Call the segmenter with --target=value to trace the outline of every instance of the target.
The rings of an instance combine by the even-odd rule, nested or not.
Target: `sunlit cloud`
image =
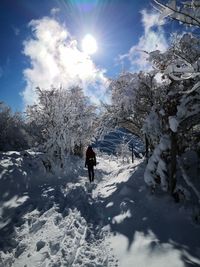
[[[99,69],[97,68],[89,55],[87,55],[78,49],[77,41],[73,39],[66,27],[54,19],[49,17],[45,17],[39,20],[33,20],[28,24],[32,31],[32,37],[24,42],[24,48],[23,53],[30,59],[30,67],[24,70],[24,76],[26,83],[26,87],[22,93],[25,105],[29,104],[33,104],[36,100],[35,88],[38,86],[44,90],[48,89],[53,86],[67,88],[74,85],[82,86],[86,94],[96,103],[105,96],[106,90],[107,79],[105,75],[106,70]]]
[[[157,27],[164,25],[164,21],[162,20],[160,20],[160,13],[156,12],[155,11],[151,12],[148,13],[146,9],[145,9],[141,11],[142,17],[142,21],[145,31],[145,33],[148,33],[150,29],[154,26],[158,26]]]
[[[144,29],[144,33],[139,39],[138,43],[135,45],[131,47],[131,48],[127,54],[121,55],[117,58],[119,62],[125,62],[123,61],[128,60],[130,62],[132,71],[138,71],[143,70],[143,71],[151,69],[151,66],[147,60],[148,58],[148,53],[153,51],[156,50],[164,51],[167,49],[168,45],[162,26],[164,23],[164,21],[160,21],[160,14],[154,11],[148,13],[145,9],[141,11],[142,18],[142,22]]]

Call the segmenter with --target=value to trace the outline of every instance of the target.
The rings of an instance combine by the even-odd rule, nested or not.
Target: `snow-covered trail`
[[[149,189],[144,183],[144,169],[145,163],[140,160],[132,164],[122,164],[116,165],[117,161],[108,163],[114,166],[111,173],[100,182],[93,192],[93,196],[98,198],[102,204],[101,208],[104,215],[105,224],[109,225],[110,233],[107,237],[107,241],[109,241],[115,256],[119,261],[117,266],[124,267],[138,266],[143,267],[149,266],[156,267],[169,267],[200,266],[200,227],[193,223],[190,211],[186,205],[174,203],[173,199],[167,195],[163,195],[163,192],[157,192],[156,195],[152,195]],[[99,167],[104,170],[105,159]]]
[[[95,181],[93,185],[88,184],[87,170],[82,168],[76,170],[76,175],[70,178],[54,181],[38,180],[38,187],[28,191],[21,196],[29,198],[18,202],[18,207],[14,208],[13,228],[6,232],[9,236],[4,236],[4,252],[0,252],[0,267],[15,266],[50,266],[56,266],[109,267],[131,267],[156,266],[169,267],[200,266],[200,244],[198,236],[200,236],[200,228],[193,223],[186,208],[174,203],[168,196],[151,195],[143,180],[144,164],[141,160],[136,160],[134,164],[125,164],[113,158],[105,156],[99,159],[95,172]],[[4,174],[2,178],[8,177],[4,168]],[[6,205],[10,207],[7,200]]]
[[[30,177],[33,170],[29,165],[30,158],[23,159],[20,155],[15,153],[16,161],[9,156],[4,155],[3,161],[4,165],[1,183],[5,190],[1,200],[1,208],[0,210],[2,218],[0,226],[1,238],[0,267],[13,266],[70,266],[74,267],[79,266],[115,266],[116,261],[106,244],[105,237],[107,230],[103,228],[103,221],[102,214],[99,213],[98,205],[92,197],[91,191],[96,185],[89,185],[87,175],[87,170],[82,168],[84,162],[79,162],[81,169],[75,168],[74,173],[71,173],[71,177],[55,177],[48,180],[43,176],[40,167],[40,180],[34,176]],[[100,180],[104,174],[99,170],[96,170],[97,175]],[[9,173],[17,173],[17,175],[9,175]],[[24,178],[24,172],[29,179]],[[23,164],[16,164],[16,162],[23,162]],[[6,188],[5,182],[10,187]],[[30,178],[36,178],[32,182]]]

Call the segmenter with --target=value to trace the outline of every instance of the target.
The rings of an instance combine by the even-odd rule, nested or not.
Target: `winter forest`
[[[38,266],[45,266],[120,267],[179,267],[200,266],[200,36],[200,1],[168,1],[154,0],[151,5],[160,14],[160,18],[183,27],[182,35],[171,32],[170,46],[164,51],[143,51],[150,67],[136,72],[123,70],[114,78],[110,78],[106,86],[109,101],[103,101],[99,104],[94,104],[77,82],[68,87],[53,85],[46,89],[39,85],[33,90],[37,100],[32,104],[26,106],[23,112],[15,112],[4,102],[0,101],[0,267],[17,266],[21,267]],[[90,144],[96,155],[97,164],[94,168],[94,182],[89,183],[85,154]]]

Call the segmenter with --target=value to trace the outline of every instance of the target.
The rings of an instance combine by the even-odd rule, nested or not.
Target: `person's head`
[[[87,149],[87,151],[93,151],[92,146],[90,144]]]

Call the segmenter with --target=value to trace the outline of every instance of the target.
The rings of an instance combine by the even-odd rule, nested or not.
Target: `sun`
[[[91,34],[87,34],[87,36],[86,34],[82,41],[82,48],[83,52],[89,55],[90,54],[94,54],[97,50],[98,49],[96,40],[95,39]]]

